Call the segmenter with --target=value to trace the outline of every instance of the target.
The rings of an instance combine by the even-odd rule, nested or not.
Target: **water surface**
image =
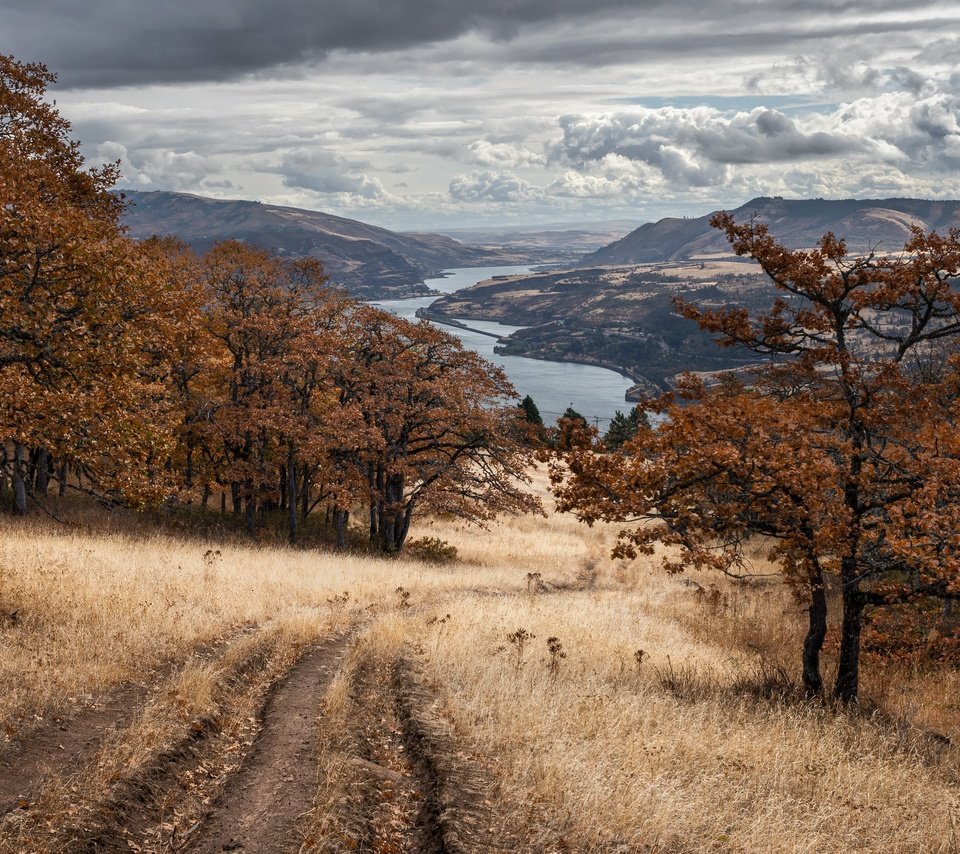
[[[617,409],[626,413],[633,405],[624,401],[624,394],[633,382],[614,371],[593,366],[537,360],[514,356],[504,356],[494,353],[497,339],[472,331],[444,325],[445,330],[458,336],[465,345],[504,369],[520,396],[530,395],[537,405],[545,423],[553,423],[569,405],[603,430]],[[445,293],[452,293],[481,281],[501,275],[519,275],[533,272],[532,268],[524,266],[452,269],[445,277],[428,280],[427,284],[435,290]],[[414,320],[417,309],[429,306],[437,297],[420,297],[411,299],[379,301],[375,304],[404,318]],[[464,320],[470,327],[504,336],[522,328],[488,321]]]

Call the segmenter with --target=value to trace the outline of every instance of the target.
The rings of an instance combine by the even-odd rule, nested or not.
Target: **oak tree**
[[[86,472],[102,490],[135,503],[160,498],[166,488],[155,464],[166,452],[170,436],[165,421],[167,413],[151,367],[156,358],[154,345],[177,318],[171,312],[172,288],[154,274],[132,241],[123,235],[119,221],[124,201],[110,192],[118,174],[116,164],[86,169],[78,144],[69,138],[70,126],[46,99],[46,88],[56,79],[43,65],[23,63],[0,54],[0,438],[5,449],[11,446],[15,509],[24,513],[29,485],[23,471],[26,455],[42,458],[32,485],[45,493],[50,453],[57,458],[62,488],[66,461]]]
[[[385,553],[398,552],[404,544],[415,509],[452,514],[473,522],[486,523],[502,512],[536,512],[540,503],[522,487],[530,480],[526,470],[533,460],[532,451],[516,438],[517,407],[504,405],[515,395],[503,372],[460,344],[455,337],[427,323],[412,323],[372,307],[360,307],[353,313],[349,347],[335,381],[343,391],[342,402],[355,407],[371,435],[363,452],[354,456],[365,479],[369,503],[371,540]]]
[[[960,448],[956,338],[960,330],[960,232],[942,236],[916,230],[900,254],[849,257],[844,242],[827,233],[812,251],[790,251],[773,239],[763,223],[738,224],[722,213],[713,222],[725,231],[737,254],[756,259],[779,293],[769,311],[753,317],[741,307],[706,310],[681,302],[678,310],[718,336],[720,343],[771,357],[768,365],[742,380],[728,379],[710,386],[687,376],[676,398],[659,402],[668,418],[655,429],[641,427],[625,455],[599,455],[575,447],[567,457],[568,469],[555,468],[560,505],[587,520],[645,520],[622,532],[618,554],[651,553],[658,539],[676,548],[665,560],[668,568],[706,567],[741,576],[745,571],[744,546],[751,537],[766,536],[786,579],[808,604],[809,624],[803,648],[803,681],[809,692],[821,691],[820,654],[828,626],[829,590],[835,590],[840,602],[840,646],[833,695],[843,703],[857,700],[864,611],[960,597]]]

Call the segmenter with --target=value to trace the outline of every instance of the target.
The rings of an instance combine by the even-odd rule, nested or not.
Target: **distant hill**
[[[791,248],[809,248],[827,231],[846,239],[850,252],[862,252],[870,249],[893,250],[901,247],[909,235],[910,227],[915,224],[926,230],[946,231],[950,226],[960,226],[960,201],[907,199],[859,200],[787,200],[780,198],[758,197],[730,212],[739,223],[753,217],[768,224],[772,235]],[[582,257],[580,262],[583,266],[640,264],[691,258],[695,256],[729,252],[729,246],[723,234],[709,225],[712,214],[690,219],[667,218],[641,226],[621,239]]]
[[[321,212],[238,200],[218,200],[184,193],[124,191],[131,204],[123,219],[131,235],[139,240],[155,235],[176,235],[201,253],[218,241],[239,239],[284,255],[320,257],[333,281],[358,297],[370,299],[407,297],[431,292],[422,282],[448,268],[535,262],[542,259],[509,250],[504,252],[472,246],[442,235],[401,233]]]
[[[493,225],[480,227],[444,229],[442,233],[457,240],[470,244],[503,249],[538,252],[548,252],[553,256],[552,261],[560,263],[575,262],[586,253],[593,252],[637,228],[637,221],[610,220],[606,221],[595,221],[502,226]]]

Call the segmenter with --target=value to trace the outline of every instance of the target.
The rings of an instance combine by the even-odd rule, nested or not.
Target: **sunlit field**
[[[958,679],[955,670],[886,667],[866,661],[862,709],[844,712],[803,699],[795,684],[805,614],[775,579],[744,586],[710,576],[667,576],[654,557],[628,563],[608,559],[614,528],[583,528],[572,517],[504,519],[486,531],[442,519],[423,520],[411,536],[439,538],[456,547],[458,560],[444,564],[176,537],[144,529],[135,536],[39,521],[4,522],[0,583],[3,659],[0,663],[0,708],[8,753],[40,736],[55,718],[62,729],[118,696],[133,704],[93,755],[76,766],[49,764],[39,794],[3,819],[0,850],[70,851],[95,838],[161,852],[196,827],[204,808],[228,782],[257,738],[259,710],[301,653],[324,639],[346,637],[345,653],[328,689],[314,698],[319,734],[319,775],[304,833],[304,850],[428,851],[422,791],[435,792],[437,833],[466,851],[956,851],[960,803]],[[163,793],[164,815],[117,807],[146,778]],[[181,743],[209,734],[188,756],[205,770],[184,772]],[[544,476],[535,483],[549,505]]]

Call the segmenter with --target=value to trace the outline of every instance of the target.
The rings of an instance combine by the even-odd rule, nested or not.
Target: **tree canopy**
[[[678,302],[679,311],[719,337],[721,345],[741,347],[772,358],[765,367],[709,384],[688,376],[675,394],[658,402],[667,419],[655,429],[641,427],[623,455],[599,455],[575,446],[554,472],[560,505],[585,520],[645,521],[622,532],[617,555],[651,554],[656,541],[674,547],[664,559],[667,569],[711,568],[739,576],[749,574],[744,548],[750,537],[768,537],[771,556],[810,611],[802,659],[804,684],[813,694],[821,691],[820,653],[827,633],[829,591],[835,591],[840,603],[840,643],[834,696],[844,702],[857,700],[864,615],[906,604],[915,609],[960,596],[960,433],[957,428],[960,313],[960,233],[925,234],[916,229],[900,254],[850,257],[843,242],[828,233],[812,251],[787,250],[759,223],[738,224],[723,213],[713,223],[725,231],[737,254],[756,259],[779,293],[768,311],[753,317],[740,308],[706,309]]]
[[[41,502],[53,475],[62,489],[83,487],[100,497],[134,505],[199,502],[204,507],[216,491],[252,534],[268,512],[284,510],[290,539],[317,506],[332,514],[343,546],[348,513],[360,504],[369,506],[371,542],[388,553],[402,548],[415,507],[442,511],[486,523],[498,512],[538,511],[540,503],[523,489],[532,452],[518,439],[516,396],[502,372],[429,323],[410,323],[350,300],[329,285],[319,260],[281,258],[242,242],[226,241],[197,258],[187,246],[169,237],[135,243],[120,228],[123,199],[110,191],[118,176],[118,164],[87,170],[67,123],[45,97],[54,76],[43,67],[0,56],[0,427],[0,494],[11,480],[16,511],[26,512],[28,495]]]

